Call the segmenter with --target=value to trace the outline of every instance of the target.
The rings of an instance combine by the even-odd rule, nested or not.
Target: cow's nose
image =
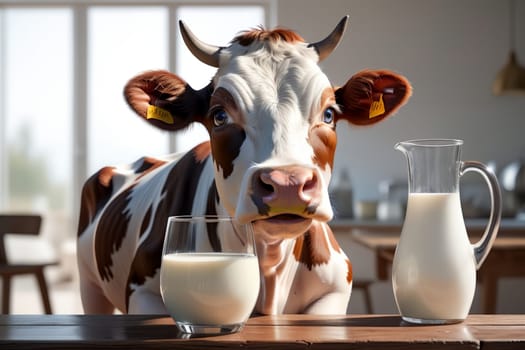
[[[310,211],[318,204],[321,192],[321,188],[317,173],[313,169],[296,166],[261,169],[255,174],[255,180],[253,184],[253,197],[256,198],[256,202],[262,203],[270,213],[281,213],[300,214]]]

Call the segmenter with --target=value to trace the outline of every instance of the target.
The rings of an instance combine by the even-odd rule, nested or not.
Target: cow
[[[209,142],[202,143],[185,153],[177,153],[162,157],[144,157],[129,165],[104,167],[90,177],[83,186],[78,226],[78,259],[82,303],[86,313],[112,313],[117,309],[124,313],[167,313],[160,296],[159,274],[164,236],[168,217],[176,215],[226,215],[253,226],[260,269],[260,290],[254,314],[302,313],[317,314],[346,314],[352,287],[352,265],[336,240],[328,224],[333,216],[328,190],[337,142],[336,123],[342,120],[361,127],[376,124],[396,112],[411,96],[411,86],[405,77],[388,70],[366,70],[356,73],[342,87],[334,87],[318,65],[337,47],[349,21],[346,15],[325,39],[309,44],[296,32],[280,27],[270,30],[259,28],[241,32],[224,48],[200,41],[183,22],[179,22],[181,35],[187,47],[199,61],[218,69],[208,85],[196,91],[179,76],[167,71],[146,71],[130,79],[124,89],[124,96],[130,107],[147,122],[163,130],[176,131],[188,127],[192,122],[202,123],[209,133]]]

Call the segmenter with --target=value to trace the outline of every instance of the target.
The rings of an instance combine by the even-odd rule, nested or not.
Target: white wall
[[[341,85],[354,73],[365,68],[388,68],[405,75],[413,85],[414,91],[412,98],[394,117],[372,128],[356,128],[344,123],[338,125],[339,142],[336,157],[336,169],[343,166],[349,168],[357,199],[372,199],[378,197],[377,183],[385,179],[406,179],[406,166],[402,154],[392,149],[395,142],[407,139],[432,137],[464,139],[463,158],[486,162],[493,159],[500,168],[513,160],[522,158],[525,151],[525,96],[492,96],[491,85],[497,72],[507,60],[509,49],[509,33],[508,2],[499,0],[398,0],[394,1],[374,0],[279,0],[278,5],[278,24],[297,30],[308,41],[316,41],[328,34],[343,15],[350,14],[350,25],[339,47],[323,64],[324,70],[335,85]],[[517,57],[525,66],[525,1],[516,1]]]
[[[400,140],[429,137],[465,139],[463,158],[487,162],[492,160],[501,167],[516,159],[525,159],[525,96],[492,96],[490,87],[497,72],[507,60],[509,48],[509,33],[508,2],[499,0],[308,0],[278,0],[278,23],[299,32],[308,41],[316,41],[328,34],[343,15],[350,14],[349,29],[338,48],[322,65],[335,85],[341,85],[354,73],[365,68],[388,68],[403,74],[411,81],[414,89],[413,96],[406,106],[394,117],[376,127],[361,129],[342,124],[338,126],[339,143],[336,158],[336,168],[347,167],[351,175],[356,199],[373,199],[379,196],[377,186],[379,181],[387,179],[406,179],[406,163],[401,153],[393,150],[393,145]],[[502,313],[525,313],[525,281],[507,279],[500,284],[497,312]],[[375,262],[370,252],[354,244],[343,235],[337,238],[352,258],[356,278],[375,278]],[[374,283],[372,290],[374,313],[396,313],[390,281]],[[517,55],[525,66],[525,1],[516,1]],[[356,290],[351,300],[350,312],[363,312],[361,294]],[[471,312],[480,312],[477,295]]]

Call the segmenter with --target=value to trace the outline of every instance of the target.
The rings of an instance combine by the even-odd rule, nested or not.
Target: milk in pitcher
[[[472,303],[476,284],[476,271],[485,260],[496,237],[501,217],[501,194],[496,176],[483,163],[476,161],[462,161],[460,155],[463,141],[456,139],[421,139],[398,142],[394,147],[405,155],[408,165],[409,192],[406,215],[393,263],[392,280],[395,299],[401,315],[405,321],[426,324],[442,324],[462,321],[467,317]],[[469,172],[475,172],[485,180],[489,191],[491,208],[488,222],[482,237],[474,244],[470,244],[463,218],[460,199],[460,177]]]
[[[406,216],[393,264],[392,277],[395,298],[399,309],[405,319],[412,322],[433,323],[448,323],[463,320],[468,314],[475,290],[476,278],[476,261],[466,231],[463,219],[459,193],[409,193]]]

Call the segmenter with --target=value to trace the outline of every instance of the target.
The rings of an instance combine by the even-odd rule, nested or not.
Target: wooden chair
[[[0,276],[2,280],[2,313],[9,314],[10,310],[11,278],[17,275],[21,275],[32,274],[36,277],[40,290],[45,313],[50,314],[52,313],[47,284],[44,275],[44,268],[51,265],[55,265],[59,262],[49,262],[38,264],[31,263],[25,264],[11,264],[8,262],[4,236],[8,234],[35,235],[39,235],[42,221],[41,215],[25,215],[13,214],[5,215],[0,215]]]

